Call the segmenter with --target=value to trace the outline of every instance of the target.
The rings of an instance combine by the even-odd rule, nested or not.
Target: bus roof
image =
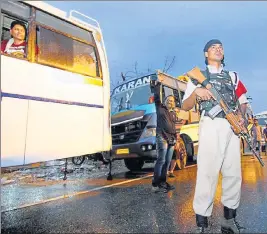
[[[21,1],[27,4],[35,7],[48,13],[71,23],[78,26],[91,31],[97,31],[101,33],[102,34],[100,26],[98,22],[98,21],[79,12],[74,10],[71,10],[68,16],[67,12],[61,10],[45,2],[41,1]],[[74,14],[79,16],[79,18],[73,16]],[[86,19],[86,21],[85,21],[81,19]],[[93,21],[95,25],[92,24]]]

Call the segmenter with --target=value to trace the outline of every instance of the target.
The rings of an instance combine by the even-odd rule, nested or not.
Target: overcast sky
[[[139,1],[89,1],[72,2],[68,1],[49,1],[48,3],[63,10],[69,12],[72,8],[98,20],[101,26],[106,46],[109,63],[111,78],[114,84],[118,81],[120,72],[134,71],[134,65],[137,60],[137,69],[139,73],[145,73],[149,70],[163,69],[166,56],[170,59],[175,55],[176,59],[174,66],[167,72],[176,77],[184,73],[194,66],[204,67],[203,47],[208,40],[218,38],[223,42],[225,53],[226,69],[236,71],[247,88],[248,94],[253,98],[252,105],[254,113],[267,110],[267,2],[245,2],[239,1],[233,2],[227,1],[217,2],[211,1],[199,2],[151,1],[147,2]]]

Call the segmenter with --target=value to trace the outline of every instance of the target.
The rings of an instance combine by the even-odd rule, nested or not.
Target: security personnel
[[[193,207],[196,214],[197,233],[206,233],[208,226],[208,218],[211,214],[220,170],[222,174],[222,196],[221,200],[224,206],[224,217],[221,224],[221,229],[223,233],[240,233],[242,229],[236,221],[236,210],[239,206],[241,191],[241,184],[242,180],[241,173],[240,144],[240,139],[234,133],[223,112],[221,112],[212,120],[207,114],[214,106],[213,97],[212,93],[192,79],[189,79],[183,100],[183,104],[182,108],[189,111],[194,105],[197,99],[200,106],[201,117],[199,125],[199,148],[197,158],[197,177]],[[222,44],[218,39],[212,39],[204,47],[205,62],[207,66],[206,70],[202,71],[203,75],[212,83],[225,99],[228,105],[233,108],[240,107],[241,112],[245,113],[247,100],[245,95],[246,89],[235,72],[230,72],[224,69],[224,52]],[[240,123],[244,123],[244,120],[240,119]]]

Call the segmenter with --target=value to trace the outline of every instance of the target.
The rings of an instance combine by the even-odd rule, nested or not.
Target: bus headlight
[[[145,128],[141,136],[141,138],[146,138],[154,136],[156,136],[156,128]]]

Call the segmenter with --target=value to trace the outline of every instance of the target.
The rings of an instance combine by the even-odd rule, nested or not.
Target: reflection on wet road
[[[176,178],[170,179],[170,183],[174,184],[177,189],[167,194],[155,194],[151,192],[151,174],[153,170],[148,168],[138,173],[122,173],[114,176],[113,181],[107,181],[105,177],[97,179],[69,181],[63,186],[63,182],[51,185],[27,186],[23,188],[18,187],[11,191],[2,191],[2,210],[6,210],[25,204],[25,199],[29,204],[36,201],[36,195],[45,199],[56,197],[80,191],[88,192],[64,199],[60,199],[46,203],[20,209],[2,212],[2,232],[28,232],[39,233],[44,232],[77,233],[88,232],[105,233],[109,232],[116,233],[187,233],[194,232],[195,226],[195,216],[192,207],[196,175],[196,167],[191,167],[181,171],[175,171]],[[242,161],[243,179],[241,203],[238,213],[238,221],[247,227],[247,233],[267,233],[267,168],[262,168],[258,162],[247,157],[243,157]],[[220,232],[219,222],[223,213],[220,201],[221,191],[221,184],[219,181],[211,222],[211,234]],[[266,164],[267,158],[263,157]],[[17,206],[13,202],[17,202]]]

